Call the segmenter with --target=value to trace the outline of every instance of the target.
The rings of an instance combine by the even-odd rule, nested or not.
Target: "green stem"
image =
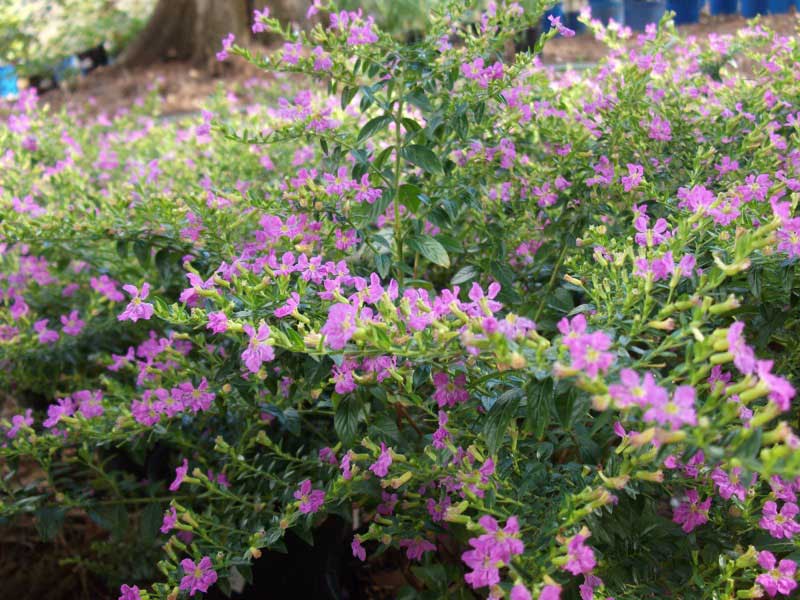
[[[404,260],[401,216],[400,212],[399,193],[401,170],[401,156],[402,146],[401,123],[403,111],[403,102],[404,84],[402,76],[399,81],[399,96],[397,113],[395,119],[395,167],[393,187],[394,219],[394,236],[398,261],[397,272],[398,281],[401,287],[403,287],[404,281]]]

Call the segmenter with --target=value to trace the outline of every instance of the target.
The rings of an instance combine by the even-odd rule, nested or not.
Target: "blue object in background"
[[[551,8],[542,15],[541,25],[543,32],[548,32],[552,28],[547,16],[560,17],[562,24],[566,24],[564,20],[564,14],[562,4],[558,3]]]
[[[758,15],[766,14],[768,10],[767,0],[741,0],[741,13],[744,18],[752,18]]]
[[[774,14],[781,14],[788,13],[790,9],[795,3],[793,0],[768,0],[767,6],[769,13]]]
[[[73,55],[62,60],[56,67],[54,71],[53,78],[56,83],[61,83],[71,76],[81,72],[81,67],[80,62],[77,56]]]
[[[625,25],[625,2],[622,0],[590,0],[589,5],[591,9],[592,18],[600,21],[606,26],[612,19],[620,25]]]
[[[674,21],[676,25],[696,23],[699,21],[700,11],[701,5],[700,0],[667,0],[667,10],[675,12]]]
[[[658,24],[666,9],[666,0],[657,0],[653,1],[641,0],[625,0],[625,24],[635,31],[644,31],[646,26],[651,23]]]
[[[15,67],[8,65],[0,65],[0,98],[12,98],[18,96],[18,80]]]
[[[586,26],[578,20],[580,12],[576,11],[574,12],[569,12],[565,13],[565,19],[564,23],[568,28],[573,30],[578,35],[585,33]]]
[[[709,0],[710,8],[710,15],[734,14],[738,11],[738,0]]]

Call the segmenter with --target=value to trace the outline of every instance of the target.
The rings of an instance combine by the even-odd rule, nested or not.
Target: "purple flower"
[[[356,324],[358,315],[358,311],[357,307],[347,304],[338,303],[331,306],[326,323],[319,331],[326,336],[326,340],[329,347],[335,350],[341,350],[352,337],[356,330]]]
[[[80,319],[79,314],[77,310],[72,310],[69,315],[62,315],[60,318],[63,328],[63,332],[68,335],[73,336],[79,335],[85,326],[85,322]]]
[[[316,513],[322,506],[325,500],[325,494],[323,490],[312,490],[312,485],[310,479],[302,481],[299,488],[294,494],[294,498],[300,501],[299,508],[300,512],[304,514]]]
[[[385,443],[381,442],[381,452],[378,460],[369,467],[369,470],[379,477],[386,477],[388,470],[392,463],[392,457],[390,449],[386,447]]]
[[[718,466],[711,474],[711,478],[717,486],[720,496],[724,499],[729,499],[734,495],[742,502],[744,502],[747,491],[745,487],[740,480],[740,476],[742,471],[742,467],[734,467],[729,475]],[[755,482],[756,475],[754,473],[750,485]]]
[[[208,323],[206,327],[214,333],[220,334],[227,331],[228,323],[227,315],[222,311],[208,313]]]
[[[662,396],[650,399],[650,408],[644,413],[644,419],[648,421],[654,421],[662,425],[669,424],[674,431],[686,424],[695,425],[697,421],[694,407],[695,391],[691,386],[684,385],[677,387],[673,394],[672,400],[668,401]]]
[[[300,298],[299,294],[295,292],[292,292],[289,299],[285,304],[274,311],[274,315],[279,318],[283,318],[292,314],[297,308],[299,304]]]
[[[645,171],[641,165],[628,163],[627,165],[628,171],[628,175],[620,178],[625,192],[629,192],[638,186],[641,182]]]
[[[130,586],[123,584],[120,589],[121,594],[118,600],[141,600],[140,589],[136,586]]]
[[[204,593],[217,581],[217,574],[214,570],[210,557],[204,556],[197,564],[188,558],[181,561],[181,566],[184,572],[184,576],[180,583],[180,590],[189,591],[189,596],[193,596],[198,591]]]
[[[776,501],[768,501],[764,504],[763,511],[763,515],[758,525],[763,529],[767,530],[773,538],[782,538],[791,539],[796,533],[800,532],[800,525],[795,521],[795,517],[800,510],[795,502],[786,502],[778,512]]]
[[[152,317],[154,310],[153,304],[141,302],[148,297],[150,286],[146,281],[141,287],[141,291],[134,286],[129,284],[124,285],[123,289],[131,296],[131,300],[122,313],[117,318],[121,321],[130,320],[134,322],[140,320],[148,320]]]
[[[613,354],[604,351],[609,349],[611,345],[611,338],[605,333],[601,331],[596,331],[589,334],[582,335],[570,351],[572,362],[570,367],[584,372],[589,378],[595,378],[601,370],[604,374],[613,362]]]
[[[651,373],[645,373],[641,381],[639,375],[633,370],[625,368],[620,371],[620,383],[609,385],[609,394],[619,408],[623,408],[634,405],[644,408],[649,404],[667,403],[668,397],[667,391],[656,383]]]
[[[756,359],[755,354],[752,348],[748,346],[742,334],[744,329],[744,323],[740,321],[736,321],[728,330],[727,338],[729,345],[729,350],[733,356],[733,360],[734,364],[741,373],[746,375],[754,372],[756,367]]]
[[[413,539],[403,539],[399,541],[399,547],[406,548],[406,555],[409,560],[421,560],[425,552],[436,551],[436,545],[426,540],[419,538],[415,538]]]
[[[510,517],[502,530],[494,518],[484,515],[478,522],[486,532],[480,536],[470,539],[469,543],[473,549],[462,554],[462,559],[472,572],[465,574],[465,580],[475,589],[494,585],[500,581],[499,570],[500,565],[509,562],[513,556],[521,554],[524,550],[524,544],[518,539],[519,529],[516,517]]]
[[[584,545],[584,541],[589,537],[579,533],[572,538],[569,543],[567,548],[568,552],[567,556],[568,562],[561,568],[575,575],[590,573],[596,565],[596,561],[592,547]]]
[[[253,34],[255,34],[267,31],[267,26],[266,22],[269,17],[270,12],[269,7],[265,7],[262,11],[257,10],[259,9],[254,10],[253,17],[253,21],[252,30]]]
[[[710,497],[700,503],[699,498],[699,493],[695,490],[688,490],[685,497],[678,506],[673,509],[673,522],[682,525],[682,529],[685,533],[689,533],[696,528],[708,521],[708,513],[711,503]]]
[[[558,584],[551,584],[549,585],[545,585],[541,591],[538,600],[560,600],[561,588]]]
[[[222,48],[216,55],[216,59],[221,62],[225,60],[229,57],[229,52],[233,46],[235,39],[235,35],[232,33],[230,33],[222,39]]]
[[[360,540],[358,536],[354,536],[354,537],[351,543],[351,548],[353,556],[357,558],[362,561],[365,561],[366,557],[366,550],[362,545]]]
[[[795,574],[797,567],[796,563],[792,560],[788,559],[782,559],[778,564],[774,555],[768,551],[761,551],[758,555],[758,564],[768,572],[760,574],[756,577],[756,583],[763,587],[770,597],[774,597],[778,594],[789,596],[797,587],[797,583],[795,580]]]
[[[170,509],[166,511],[163,517],[162,524],[160,528],[160,531],[165,534],[169,533],[173,529],[177,522],[177,513],[175,507],[170,507]]]
[[[573,37],[575,36],[575,31],[564,26],[561,22],[560,16],[548,15],[548,19],[551,27],[556,29],[560,35],[566,38]]]
[[[42,344],[51,344],[55,342],[59,339],[58,331],[47,329],[47,324],[50,319],[41,319],[43,320],[36,321],[33,326],[34,331],[38,334],[38,341]]]
[[[178,490],[188,472],[188,459],[183,459],[182,465],[176,468],[176,476],[173,482],[169,485],[169,490],[174,492]]]
[[[518,584],[513,587],[510,593],[509,600],[532,600],[532,597],[529,591],[524,585]]]
[[[446,412],[440,410],[438,413],[438,427],[432,437],[432,444],[435,449],[444,449],[446,446],[446,442],[451,436],[450,432],[445,428],[448,422],[448,416]]]
[[[12,426],[6,433],[6,437],[9,439],[14,439],[18,434],[22,427],[29,427],[33,425],[34,421],[32,417],[32,409],[26,409],[24,415],[14,415],[11,420]]]
[[[325,447],[320,449],[318,455],[320,461],[324,463],[330,464],[335,466],[338,465],[338,460],[334,451],[334,450],[329,447]]]
[[[447,407],[453,407],[460,403],[466,402],[469,398],[469,394],[466,389],[466,375],[460,374],[451,379],[446,373],[440,372],[433,375],[433,381],[435,388],[433,398],[437,401],[439,408]]]
[[[262,363],[272,361],[275,356],[273,347],[268,342],[270,334],[270,329],[266,324],[260,323],[257,333],[249,324],[243,325],[243,330],[249,335],[250,339],[247,349],[242,353],[241,357],[248,370],[253,373],[257,373],[261,367]]]

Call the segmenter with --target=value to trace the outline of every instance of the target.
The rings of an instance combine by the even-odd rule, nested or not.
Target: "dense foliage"
[[[732,36],[712,36],[709,45],[679,38],[667,22],[637,37],[593,25],[612,48],[609,58],[585,73],[552,72],[531,51],[508,57],[507,44],[539,14],[501,2],[480,13],[452,0],[433,11],[423,40],[398,42],[360,13],[331,11],[311,33],[282,30],[287,42],[269,55],[256,57],[227,37],[218,58],[249,61],[274,74],[236,90],[223,90],[198,119],[163,120],[155,96],[120,115],[54,114],[27,93],[10,109],[2,129],[2,304],[0,308],[0,375],[8,402],[19,408],[2,423],[0,514],[6,520],[33,513],[43,536],[50,537],[79,510],[110,531],[108,543],[95,548],[104,574],[122,585],[121,598],[176,598],[240,584],[264,549],[280,549],[287,529],[304,538],[330,514],[353,522],[352,554],[364,561],[390,546],[403,548],[423,589],[405,589],[404,598],[727,598],[790,596],[796,587],[800,442],[792,427],[798,366],[800,218],[793,216],[800,196],[800,51],[796,38],[782,38],[757,24]],[[259,13],[254,29],[280,32],[281,24]]]

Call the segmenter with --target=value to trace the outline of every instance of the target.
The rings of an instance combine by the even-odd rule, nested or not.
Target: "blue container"
[[[562,4],[558,3],[551,8],[542,15],[541,25],[543,32],[548,32],[552,28],[548,18],[549,16],[558,17],[561,19],[562,24],[566,25],[565,20]]]
[[[767,5],[768,10],[770,14],[781,14],[788,13],[790,9],[796,3],[792,0],[768,0]]]
[[[734,14],[738,11],[738,0],[710,0],[710,15]]]
[[[625,0],[625,24],[635,31],[644,31],[648,24],[653,23],[658,24],[666,10],[666,0],[657,0],[653,1],[641,0]]]
[[[576,11],[574,12],[569,12],[565,13],[565,26],[574,31],[578,35],[583,34],[586,28],[584,24],[578,20],[581,12]]]
[[[744,18],[752,18],[758,15],[762,15],[768,13],[768,7],[767,0],[741,0],[741,13]]]
[[[18,96],[18,80],[15,68],[10,65],[0,65],[0,98],[12,98]]]
[[[623,0],[590,0],[589,5],[591,9],[592,18],[599,20],[607,26],[611,19],[621,25],[625,25],[625,4]]]
[[[696,23],[699,21],[700,11],[701,5],[700,0],[667,0],[667,9],[675,13],[674,22],[677,25]],[[790,0],[783,0],[788,2]]]

